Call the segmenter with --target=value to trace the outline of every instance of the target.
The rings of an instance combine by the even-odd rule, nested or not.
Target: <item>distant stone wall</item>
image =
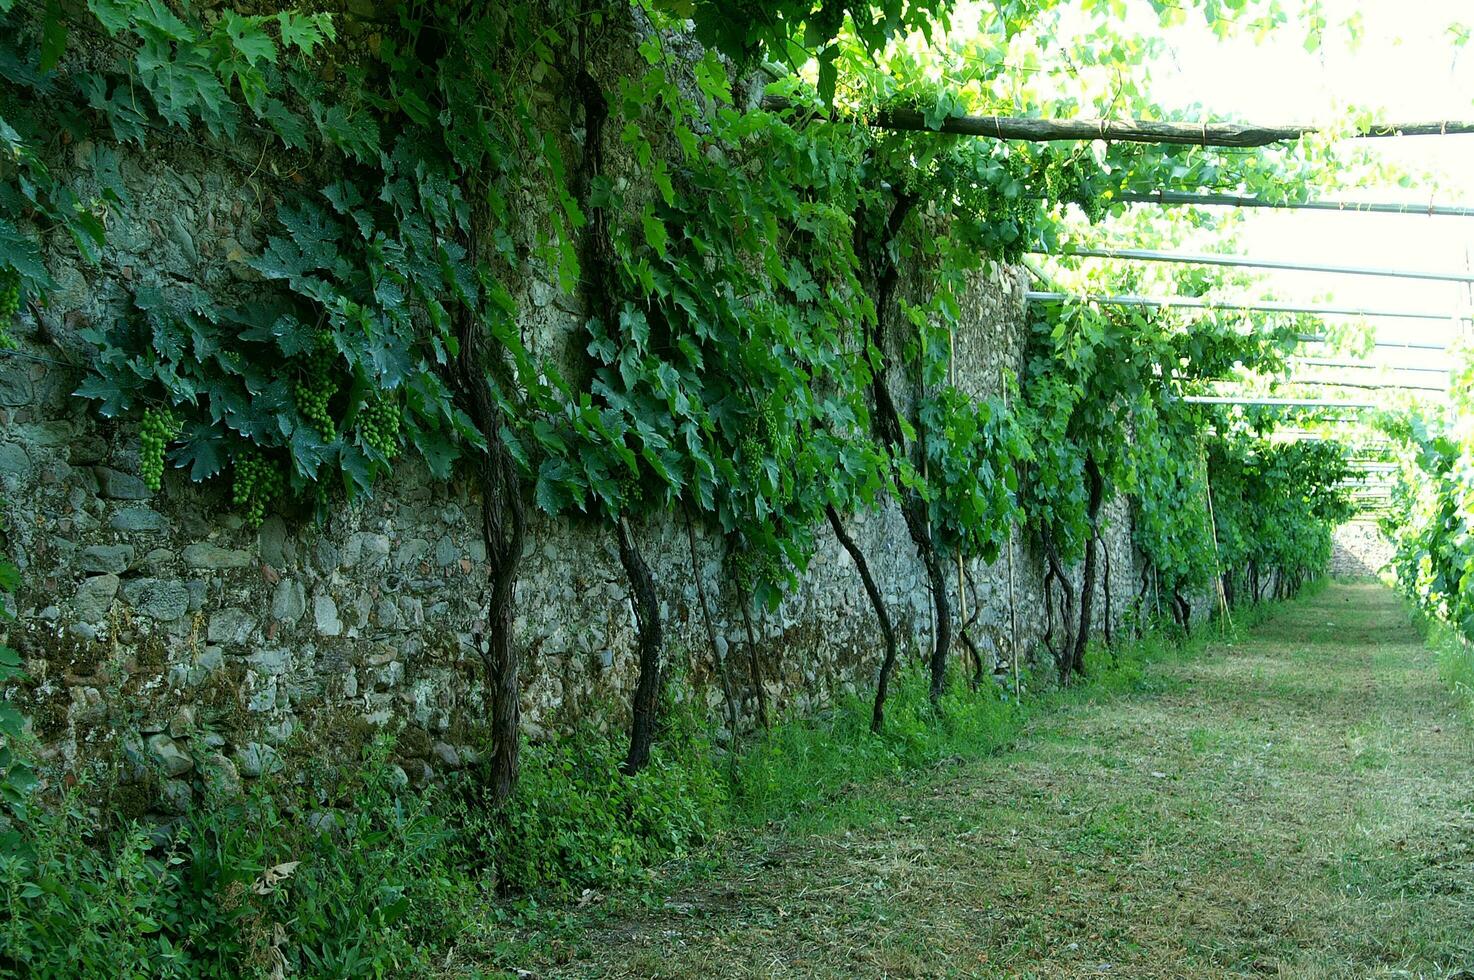
[[[274,206],[271,187],[211,159],[190,141],[157,134],[147,153],[123,151],[120,171],[129,202],[109,216],[109,241],[99,266],[87,266],[57,241],[47,257],[59,287],[37,321],[21,321],[21,349],[0,359],[0,478],[6,502],[6,547],[25,575],[7,639],[24,654],[32,682],[18,694],[54,771],[116,766],[136,813],[175,813],[200,796],[290,762],[292,755],[352,755],[383,725],[400,728],[396,762],[416,785],[467,762],[482,742],[483,690],[474,638],[484,620],[485,554],[475,488],[465,481],[437,482],[407,464],[368,501],[325,513],[277,515],[252,531],[230,510],[224,486],[192,484],[174,469],[156,494],[139,479],[136,427],[97,418],[74,394],[92,351],[80,332],[125,314],[134,285],[198,285],[214,295],[248,294],[255,275],[241,260],[259,249]],[[516,593],[515,642],[522,653],[523,724],[533,738],[558,730],[623,728],[636,673],[634,614],[611,532],[591,522],[534,518]],[[770,711],[799,713],[873,686],[880,653],[877,626],[852,563],[824,526],[810,572],[774,612],[755,616],[756,662]],[[744,617],[723,571],[721,538],[698,526],[693,560],[683,520],[673,513],[634,527],[658,584],[675,692],[720,724],[725,714],[716,664],[725,658],[746,725],[757,701]],[[1008,557],[972,569],[977,591],[959,599],[956,565],[948,569],[954,611],[980,609],[975,633],[987,658],[1045,658],[1041,559],[1016,532],[1010,582]],[[959,384],[978,395],[998,392],[1004,365],[1020,371],[1025,338],[1023,280],[1018,269],[992,269],[978,276],[965,300],[956,336]],[[934,629],[927,580],[895,505],[847,518],[880,583],[911,666],[920,662]],[[571,346],[586,314],[531,267],[519,295],[530,345],[546,353]],[[1106,504],[1112,615],[1120,618],[1140,584],[1125,502]],[[90,145],[77,142],[56,162],[86,199],[96,178]],[[717,650],[711,649],[695,584],[699,575],[709,597]],[[634,40],[607,64],[631,62]],[[904,411],[912,392],[896,385]]]
[[[1392,561],[1395,551],[1393,544],[1382,532],[1375,521],[1352,521],[1337,528],[1333,537],[1333,547],[1329,571],[1332,576],[1351,578],[1375,578]]]

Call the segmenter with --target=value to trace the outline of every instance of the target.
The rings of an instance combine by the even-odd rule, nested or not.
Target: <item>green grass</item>
[[[1147,677],[1149,664],[1199,655],[1218,632],[1207,626],[1186,642],[1173,631],[1153,632],[1110,650],[1096,644],[1087,653],[1087,677],[1062,690],[1048,685],[1019,703],[990,683],[977,692],[960,682],[954,683],[935,710],[927,698],[927,677],[918,666],[899,672],[888,700],[884,730],[878,737],[870,732],[871,698],[846,698],[835,709],[812,717],[786,719],[762,735],[737,758],[732,784],[733,822],[739,826],[780,826],[795,835],[861,826],[883,815],[861,789],[879,780],[894,779],[944,763],[951,765],[994,755],[1014,741],[1032,717],[1070,706],[1093,703],[1160,683]]]
[[[876,737],[869,730],[871,705],[868,699],[848,698],[833,711],[814,718],[786,720],[761,736],[738,760],[733,783],[734,819],[741,826],[781,823],[794,833],[822,832],[839,824],[854,826],[868,818],[863,797],[853,795],[854,788],[880,779],[893,778],[948,758],[971,758],[997,751],[1018,733],[1025,713],[989,688],[978,693],[956,688],[943,698],[939,713],[928,703],[924,674],[915,670],[901,673],[889,703],[884,733]]]
[[[201,976],[261,973],[276,962],[298,976],[437,975],[445,962],[461,962],[467,972],[516,962],[542,947],[581,948],[589,923],[660,906],[674,886],[707,880],[727,869],[733,843],[779,832],[795,839],[887,826],[895,821],[894,802],[874,787],[903,785],[995,755],[1008,747],[1035,717],[1145,687],[1149,661],[1203,649],[1201,640],[1180,648],[1155,635],[1114,653],[1091,650],[1089,682],[1014,704],[991,683],[977,693],[959,683],[933,708],[920,667],[898,673],[882,735],[869,732],[870,700],[855,697],[816,717],[790,718],[748,740],[736,756],[722,753],[699,721],[672,705],[651,765],[634,778],[619,774],[623,739],[591,732],[526,748],[518,794],[501,819],[493,819],[474,769],[448,785],[416,793],[395,786],[393,735],[384,732],[356,765],[309,765],[253,784],[250,797],[210,799],[181,822],[177,838],[163,847],[110,811],[101,826],[84,818],[81,791],[18,828],[14,853],[0,857],[0,893],[14,913],[0,921],[0,976]],[[327,805],[337,808],[339,832],[324,834],[313,823]],[[290,866],[290,876],[265,892],[256,886],[279,866]]]
[[[1433,651],[1424,646],[1395,597],[1381,586],[1338,584],[1262,616],[1245,617],[1234,637],[1203,629],[1186,656],[1167,649],[1133,651],[1087,686],[1045,695],[977,730],[994,748],[954,755],[948,733],[918,714],[919,734],[882,760],[846,758],[847,735],[824,747],[822,723],[782,732],[784,751],[760,758],[791,769],[698,861],[660,867],[637,902],[611,892],[595,908],[565,913],[559,934],[529,934],[514,963],[542,976],[781,977],[924,976],[1068,977],[1107,974],[1136,977],[1457,977],[1474,967],[1474,744],[1466,708],[1448,694]],[[785,812],[805,784],[825,787],[806,811]]]
[[[1446,684],[1467,706],[1474,714],[1474,647],[1447,624],[1434,623],[1429,626],[1428,643],[1438,654],[1438,663],[1440,674]]]

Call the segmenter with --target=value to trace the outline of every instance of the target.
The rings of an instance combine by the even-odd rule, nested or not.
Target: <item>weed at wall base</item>
[[[82,808],[76,791],[59,807],[41,807],[20,829],[19,847],[0,859],[0,894],[10,914],[0,919],[0,976],[88,978],[181,978],[292,975],[323,977],[413,976],[429,968],[426,950],[452,943],[483,890],[463,872],[457,829],[447,821],[437,795],[400,792],[388,763],[393,740],[381,737],[334,790],[351,795],[352,808],[324,811],[311,787],[263,780],[245,797],[225,805],[194,810],[171,828],[151,831],[136,823],[99,835],[97,813]]]

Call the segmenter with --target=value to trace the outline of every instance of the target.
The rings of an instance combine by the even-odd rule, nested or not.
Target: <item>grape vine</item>
[[[953,113],[998,111],[1027,96],[1005,73],[1006,55],[1037,40],[1062,3],[998,3],[990,31],[929,61],[901,36],[945,24],[951,2],[927,0],[877,19],[860,3],[728,4],[591,0],[485,5],[413,0],[368,26],[349,14],[203,15],[188,4],[13,5],[0,0],[0,63],[27,67],[4,75],[0,144],[10,151],[0,187],[0,299],[10,306],[53,289],[40,246],[43,227],[64,229],[87,262],[106,264],[106,215],[125,201],[116,151],[174,127],[231,156],[239,135],[258,141],[273,166],[236,160],[278,203],[247,294],[212,295],[149,279],[128,284],[129,309],[83,332],[96,354],[79,392],[108,417],[141,418],[142,476],[156,489],[167,461],[196,481],[224,479],[250,527],[289,502],[368,493],[406,455],[440,479],[470,471],[483,490],[490,631],[485,656],[506,785],[516,776],[517,663],[508,635],[525,488],[546,514],[584,514],[614,533],[638,600],[640,643],[660,644],[659,598],[636,539],[639,518],[681,511],[723,542],[743,613],[778,605],[809,566],[826,524],[854,560],[894,659],[891,619],[845,518],[898,499],[935,600],[933,694],[946,684],[954,623],[941,560],[993,561],[1021,515],[1051,556],[1088,569],[1065,676],[1081,667],[1102,499],[1140,493],[1143,511],[1181,506],[1202,474],[1160,460],[1206,422],[1168,407],[1174,397],[1240,361],[1272,359],[1282,337],[1076,308],[1044,309],[1006,405],[957,384],[953,344],[979,271],[1057,242],[1067,215],[1102,220],[1124,190],[1207,187],[1300,189],[1317,175],[1311,149],[1239,154],[1198,147],[1032,145],[873,130],[856,123],[887,106],[915,106],[935,125]],[[529,350],[517,301],[532,274],[586,306],[574,351]],[[102,165],[86,199],[48,166],[57,129],[96,136]],[[1156,510],[1138,540],[1184,589],[1200,582],[1202,561],[1172,558],[1175,542]],[[69,30],[116,40],[85,72],[54,72]],[[1087,98],[1068,71],[1055,73],[1063,94],[1038,100],[1074,112]],[[659,703],[659,657],[639,693],[646,712]],[[941,63],[952,56],[978,68],[962,85]],[[816,64],[785,71],[803,41]],[[757,89],[786,98],[785,108],[762,109]],[[707,52],[683,43],[689,16]],[[753,648],[753,692],[762,706],[761,666]],[[638,60],[612,69],[611,49]],[[1107,4],[1086,12],[1108,26]],[[1109,97],[1140,98],[1128,84]]]
[[[1451,401],[1442,413],[1420,413],[1385,417],[1379,426],[1392,442],[1397,471],[1391,511],[1382,519],[1382,528],[1396,547],[1391,569],[1401,590],[1427,615],[1450,625],[1466,642],[1474,640],[1474,384],[1474,348],[1465,346],[1452,373]]]

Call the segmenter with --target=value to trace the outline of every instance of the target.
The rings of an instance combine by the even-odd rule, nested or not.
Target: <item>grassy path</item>
[[[537,976],[727,977],[1084,977],[1474,977],[1474,740],[1396,598],[1381,586],[1340,584],[1288,607],[1233,647],[1214,646],[1208,656],[1154,667],[1148,687],[1136,694],[1080,704],[1035,719],[1012,750],[984,761],[944,767],[897,786],[876,787],[893,816],[805,839],[775,832],[746,843],[727,868],[649,912],[598,926],[534,971]]]

